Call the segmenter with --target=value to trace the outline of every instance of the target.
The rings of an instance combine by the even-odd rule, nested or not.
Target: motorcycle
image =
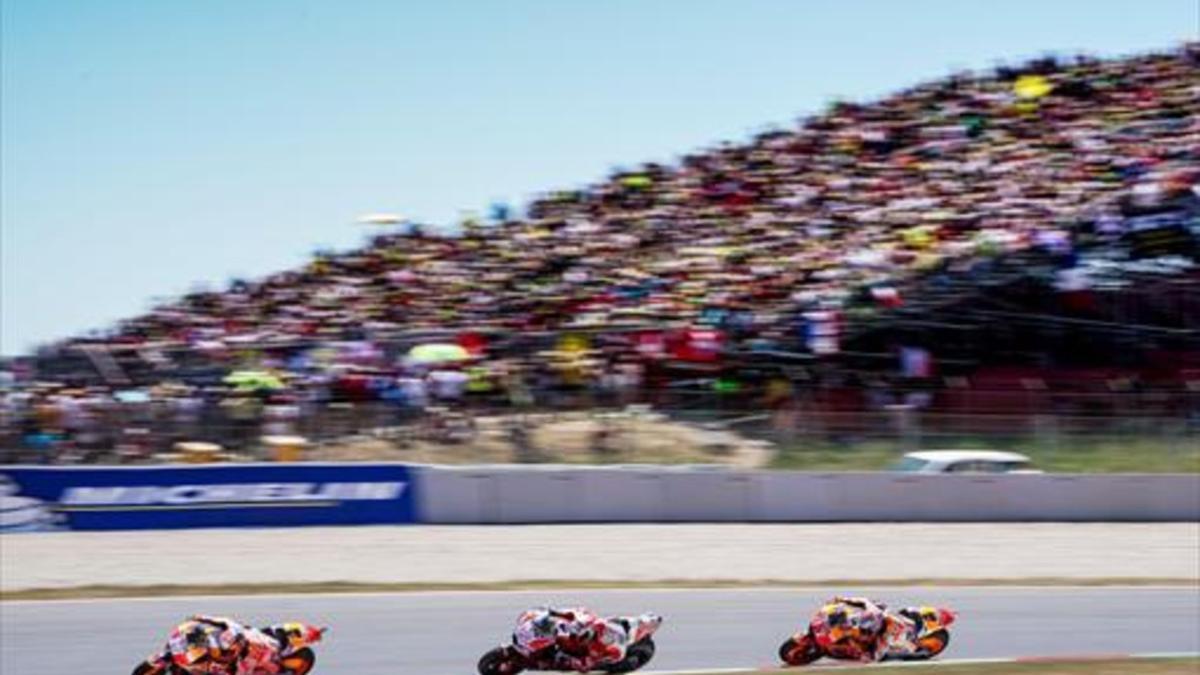
[[[480,659],[477,667],[479,675],[515,675],[523,671],[566,671],[561,656],[553,646],[553,641],[548,639],[541,643],[535,642],[526,644],[533,647],[533,656],[526,655],[532,650],[519,648],[517,644],[520,639],[521,623],[527,614],[518,620],[518,628],[510,642],[501,644],[485,653]],[[653,636],[662,623],[662,617],[648,613],[631,617],[614,617],[607,620],[620,626],[624,632],[625,656],[621,661],[613,663],[596,663],[591,669],[613,674],[629,673],[644,667],[654,656],[656,648]]]
[[[306,675],[312,671],[315,664],[316,657],[311,645],[321,639],[327,628],[296,622],[291,622],[258,629],[248,629],[247,634],[251,650],[276,654],[274,661],[279,668],[273,675]],[[133,670],[132,675],[190,675],[189,670],[175,663],[169,650],[164,650],[142,662]],[[257,669],[252,672],[239,672],[239,675],[268,675],[267,671]]]
[[[902,608],[895,612],[888,611],[884,638],[886,645],[882,661],[921,661],[930,659],[942,653],[950,643],[950,634],[948,628],[958,617],[951,609],[928,606]],[[833,645],[823,645],[814,634],[814,623],[820,619],[815,619],[805,630],[789,637],[779,648],[779,656],[785,665],[796,666],[808,665],[823,657],[839,660],[856,660],[854,656],[840,651]]]

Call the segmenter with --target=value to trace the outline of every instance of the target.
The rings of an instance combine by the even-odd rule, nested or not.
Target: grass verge
[[[767,580],[691,580],[669,579],[653,581],[580,580],[533,580],[474,583],[427,582],[369,583],[339,581],[295,583],[178,585],[174,584],[142,585],[92,585],[61,588],[36,588],[0,592],[0,601],[21,600],[61,600],[91,598],[114,598],[247,595],[284,595],[314,593],[387,593],[449,591],[507,591],[561,589],[601,589],[625,590],[648,589],[829,588],[833,589],[913,587],[1056,587],[1172,586],[1195,587],[1198,582],[1195,578],[1134,578],[1113,577],[1076,579],[1068,578],[982,579],[949,578],[945,579],[836,579],[805,581]]]
[[[1052,473],[1200,473],[1200,442],[1193,437],[1183,435],[1170,439],[1118,438],[1109,437],[1093,439],[1066,438],[1058,442],[1039,440],[971,437],[926,439],[919,443],[920,450],[932,450],[942,448],[965,449],[987,449],[1019,452],[1028,455],[1039,469]],[[817,471],[872,471],[885,470],[895,462],[905,450],[898,442],[852,441],[837,445],[799,442],[781,444],[769,468]]]
[[[961,663],[899,664],[894,670],[905,675],[1117,675],[1197,675],[1200,671],[1200,658],[1098,658],[1094,659],[1054,660],[1043,660],[1014,663]],[[861,673],[880,672],[880,666],[864,666],[860,667],[833,667],[826,670],[842,673]],[[780,673],[803,672],[803,669],[780,671]]]

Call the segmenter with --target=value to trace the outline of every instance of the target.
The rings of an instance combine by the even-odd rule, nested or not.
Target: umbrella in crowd
[[[400,215],[389,213],[369,213],[360,217],[357,222],[364,225],[376,225],[383,226],[394,225],[402,222],[403,220]]]
[[[279,390],[287,387],[279,377],[265,371],[251,370],[242,371],[234,371],[224,378],[223,382],[233,386],[240,391],[248,391]]]
[[[455,344],[441,343],[432,343],[416,346],[409,351],[406,358],[408,362],[419,365],[447,363],[465,361],[472,358],[469,352],[463,347]]]
[[[143,390],[122,390],[114,393],[114,397],[118,402],[125,403],[145,403],[150,401],[150,397],[149,393]]]
[[[621,184],[628,188],[637,189],[645,189],[650,188],[653,184],[652,179],[644,175],[631,175],[621,179]]]
[[[1036,99],[1047,95],[1053,90],[1054,86],[1044,77],[1037,75],[1025,75],[1018,78],[1015,82],[1013,88],[1015,94],[1022,99]]]

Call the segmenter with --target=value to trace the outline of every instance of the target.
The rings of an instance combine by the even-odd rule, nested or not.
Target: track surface
[[[344,580],[363,583],[478,583],[549,579],[565,581],[768,580],[814,583],[832,578],[873,579],[1058,579],[1167,578],[1200,580],[1200,522],[1181,523],[957,523],[623,524],[494,526],[383,526],[60,532],[0,536],[0,591],[91,585],[312,583]],[[879,552],[937,552],[932,555],[883,555]],[[203,564],[197,564],[195,551],[205,551]]]
[[[319,645],[317,675],[471,675],[477,657],[505,637],[519,611],[533,605],[584,603],[603,613],[622,614],[653,610],[667,617],[657,637],[659,649],[651,670],[765,666],[773,663],[778,644],[832,591],[795,589],[743,590],[581,591],[226,597],[0,603],[0,673],[15,675],[110,675],[130,672],[137,661],[160,646],[173,623],[194,612],[225,614],[258,624],[295,618],[332,626],[326,643]],[[898,605],[923,603],[951,606],[962,613],[946,657],[959,658],[1200,651],[1200,591],[1194,588],[956,588],[851,589]]]

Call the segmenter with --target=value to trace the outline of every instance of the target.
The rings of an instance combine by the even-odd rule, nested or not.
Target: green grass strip
[[[1170,586],[1195,587],[1199,581],[1194,578],[1144,578],[1140,577],[1070,578],[1038,577],[1019,579],[956,578],[836,579],[804,581],[788,580],[700,580],[668,579],[652,581],[592,580],[533,580],[490,582],[411,582],[379,583],[340,581],[284,583],[269,583],[118,585],[91,585],[57,588],[33,588],[0,592],[0,600],[62,600],[86,598],[124,598],[181,596],[274,595],[320,593],[386,593],[452,591],[507,591],[561,589],[697,589],[780,588],[959,587],[1056,587]]]

